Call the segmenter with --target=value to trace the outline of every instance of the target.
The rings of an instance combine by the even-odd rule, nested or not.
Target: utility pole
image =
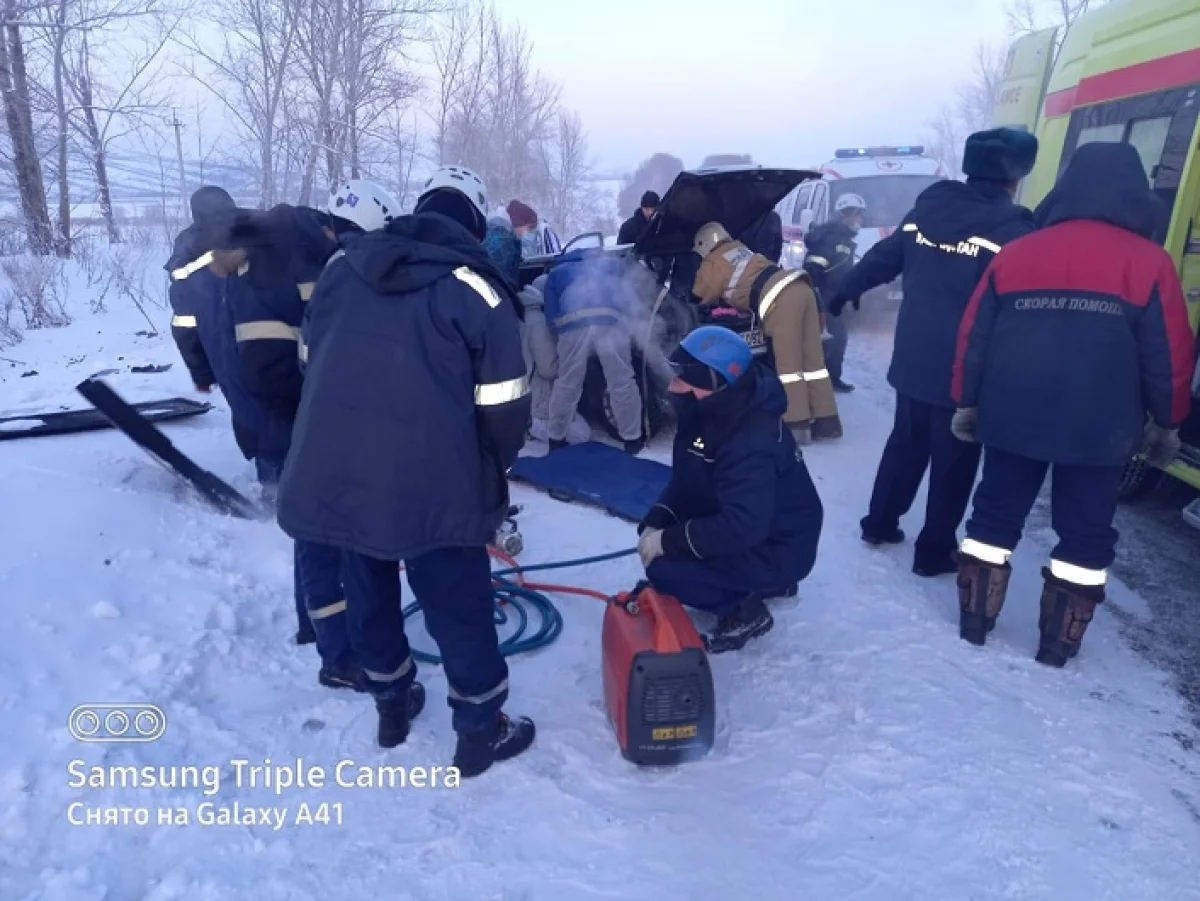
[[[188,194],[185,174],[182,135],[183,124],[179,119],[173,107],[171,125],[174,129],[175,133],[181,206],[180,211],[181,218],[185,217],[188,209]]]

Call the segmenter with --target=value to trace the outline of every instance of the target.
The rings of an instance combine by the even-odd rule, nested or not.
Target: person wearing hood
[[[632,328],[639,305],[629,269],[624,262],[598,251],[582,249],[566,253],[548,275],[544,295],[544,316],[555,338],[558,366],[548,405],[548,433],[550,453],[566,447],[569,427],[577,412],[592,357],[597,358],[603,372],[614,423],[626,451],[633,456],[644,450],[643,403],[632,360]]]
[[[668,388],[678,416],[670,483],[640,525],[638,549],[650,584],[688,606],[718,615],[718,627],[704,638],[711,654],[734,650],[770,630],[774,621],[764,602],[773,597],[794,595],[815,564],[823,517],[822,504],[792,436],[781,420],[788,404],[782,384],[769,367],[755,361],[747,344],[737,333],[719,326],[701,326],[685,337],[670,359],[676,376]]]
[[[620,226],[617,241],[617,245],[633,245],[641,238],[662,201],[655,191],[648,190],[642,195],[638,210]]]
[[[341,548],[350,642],[378,712],[378,743],[387,749],[403,743],[426,700],[405,632],[401,602],[400,561],[442,658],[458,740],[453,765],[467,778],[526,750],[534,741],[534,724],[526,718],[510,719],[501,711],[508,696],[508,672],[496,635],[488,548],[509,510],[507,473],[523,445],[530,404],[516,297],[480,244],[486,233],[487,190],[477,175],[462,166],[446,166],[432,174],[412,213],[345,243],[321,275],[305,325],[307,371],[292,445],[281,483],[278,520],[292,538]]]
[[[1119,534],[1112,525],[1123,471],[1139,448],[1152,466],[1167,467],[1181,448],[1177,430],[1188,414],[1194,361],[1193,338],[1180,280],[1170,255],[1153,239],[1167,210],[1151,189],[1138,152],[1126,143],[1089,143],[1077,149],[1055,187],[1036,211],[1039,231],[1006,247],[991,264],[962,317],[954,368],[955,434],[985,447],[983,475],[975,495],[959,563],[960,637],[982,646],[1004,604],[1011,570],[1010,559],[1048,471],[1052,471],[1052,522],[1059,540],[1043,573],[1037,662],[1059,668],[1075,655],[1098,604],[1102,601]]]
[[[857,306],[860,295],[903,274],[904,297],[899,310],[888,380],[896,392],[895,421],[879,465],[867,515],[861,520],[862,540],[872,545],[901,544],[906,538],[899,521],[910,509],[928,469],[929,483],[924,526],[915,543],[913,573],[923,577],[936,577],[957,572],[958,530],[970,500],[980,459],[979,446],[959,440],[950,429],[955,406],[950,392],[958,327],[968,302],[985,269],[1005,244],[1034,230],[1032,213],[1013,201],[1018,184],[1033,169],[1038,147],[1036,137],[1019,129],[1002,128],[971,134],[966,143],[962,168],[968,181],[941,180],[923,191],[896,231],[871,249],[845,279],[828,306],[828,315],[839,316],[847,302]]]
[[[723,305],[751,315],[751,328],[747,335],[754,343],[756,352],[771,363],[784,386],[789,403],[783,418],[800,446],[815,440],[842,438],[843,431],[822,349],[820,316],[810,277],[802,271],[787,272],[733,238],[720,223],[710,222],[697,231],[692,257],[701,261],[691,291],[710,311]]]
[[[259,441],[265,417],[263,408],[246,386],[236,343],[233,312],[240,286],[235,278],[218,274],[212,268],[214,241],[237,213],[236,204],[226,191],[216,186],[203,186],[191,196],[190,204],[193,222],[178,235],[171,256],[165,267],[170,276],[169,299],[174,313],[171,324],[172,336],[197,390],[208,394],[214,385],[219,387],[230,409],[233,434],[238,447],[245,459],[254,461],[260,482],[273,482],[280,461],[269,459],[270,448]]]
[[[520,271],[522,260],[522,248],[520,238],[517,234],[505,208],[499,208],[487,219],[487,231],[483,244],[484,249],[497,268],[515,290],[520,286]]]

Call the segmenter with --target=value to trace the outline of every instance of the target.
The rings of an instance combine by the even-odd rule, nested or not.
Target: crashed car
[[[701,260],[692,250],[696,232],[708,222],[719,221],[735,238],[746,231],[801,183],[821,177],[817,171],[741,166],[684,171],[675,179],[637,244],[605,246],[604,236],[597,232],[581,234],[567,243],[562,253],[525,259],[521,268],[521,286],[529,285],[552,270],[565,253],[582,249],[626,259],[645,313],[644,321],[635,324],[633,362],[642,399],[645,436],[654,437],[671,415],[665,391],[671,375],[664,362],[685,334],[700,324],[711,321],[741,333],[756,350],[766,350],[753,316],[730,309],[702,310],[690,292]],[[605,381],[598,360],[592,359],[578,410],[590,424],[618,437],[607,396]]]

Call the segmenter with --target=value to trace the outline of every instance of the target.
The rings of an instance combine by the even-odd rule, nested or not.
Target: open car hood
[[[671,256],[692,251],[696,232],[704,225],[713,221],[720,222],[734,238],[772,209],[802,182],[821,178],[819,171],[737,166],[685,171],[677,177],[663,198],[657,212],[632,250],[637,256]]]

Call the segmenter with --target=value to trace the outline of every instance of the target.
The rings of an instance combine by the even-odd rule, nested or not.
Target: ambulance
[[[1077,147],[1093,141],[1122,141],[1137,148],[1154,191],[1171,210],[1169,225],[1161,240],[1174,260],[1182,280],[1194,332],[1200,324],[1200,94],[1200,3],[1195,0],[1115,0],[1078,18],[1060,42],[1059,29],[1048,29],[1024,36],[1013,44],[1007,57],[1005,78],[993,114],[993,123],[1033,131],[1040,143],[1038,162],[1023,184],[1017,200],[1032,209],[1044,198]],[[1200,370],[1193,382],[1193,414],[1181,430],[1184,448],[1167,473],[1200,489]],[[1129,498],[1150,486],[1159,474],[1139,459],[1130,463],[1122,490]],[[1199,501],[1185,511],[1185,520],[1200,529]]]
[[[798,268],[803,263],[805,234],[813,227],[833,218],[837,199],[846,194],[856,194],[865,200],[867,208],[863,226],[856,240],[856,253],[859,258],[880,240],[894,232],[923,189],[948,176],[941,164],[927,155],[920,145],[838,149],[835,158],[819,168],[822,180],[803,184],[776,207],[782,221],[784,244],[782,263],[786,268]]]

